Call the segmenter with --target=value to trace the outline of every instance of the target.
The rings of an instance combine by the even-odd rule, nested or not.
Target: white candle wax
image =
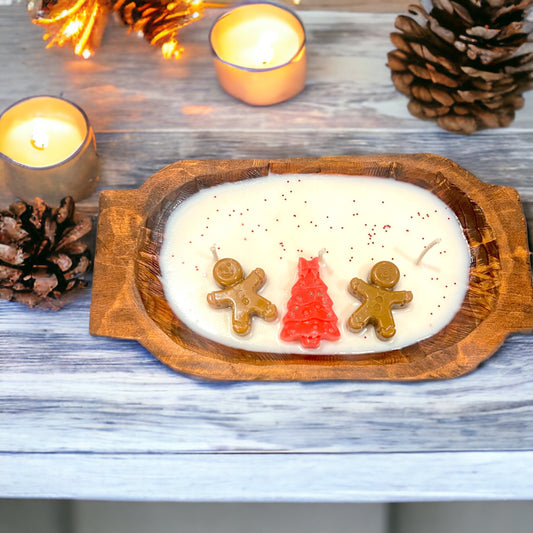
[[[61,117],[40,117],[38,118],[25,118],[13,121],[12,125],[2,135],[0,145],[1,150],[6,156],[23,165],[34,167],[44,167],[57,164],[68,158],[80,147],[84,140],[87,132],[80,129],[79,125]]]
[[[470,258],[469,248],[459,222],[450,208],[434,195],[419,187],[390,179],[325,175],[282,175],[225,184],[200,191],[178,206],[168,219],[160,259],[163,286],[166,298],[175,314],[195,332],[226,345],[253,351],[322,353],[327,354],[380,352],[403,347],[435,334],[451,321],[461,305],[468,286]],[[337,316],[341,339],[333,342],[323,341],[317,350],[303,349],[299,344],[280,341],[279,334],[292,287],[297,279],[298,257],[313,258],[322,249],[326,250],[322,257],[320,276],[326,284]],[[230,257],[240,262],[246,275],[259,266],[266,272],[267,281],[260,293],[278,307],[279,315],[275,322],[266,322],[258,317],[252,318],[252,333],[242,338],[232,332],[230,309],[213,309],[206,302],[207,293],[220,289],[212,277],[214,259],[210,249],[215,242],[219,258]],[[394,290],[407,290],[413,292],[413,300],[406,308],[393,310],[397,334],[386,342],[378,339],[371,325],[358,334],[348,330],[347,319],[362,303],[348,292],[349,281],[356,276],[367,281],[372,266],[379,261],[391,261],[399,268],[401,277]],[[420,253],[436,239],[441,240],[417,263]]]
[[[228,27],[223,43],[227,43],[226,48],[221,47],[220,55],[229,63],[243,67],[258,69],[275,67],[289,62],[297,53],[301,45],[300,37],[293,27],[284,20],[266,16],[262,18],[245,20],[233,26]]]

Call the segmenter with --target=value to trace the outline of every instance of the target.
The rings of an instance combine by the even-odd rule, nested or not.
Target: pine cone
[[[11,205],[7,211],[0,211],[0,298],[23,303],[32,307],[51,309],[60,309],[65,303],[63,295],[77,287],[87,285],[81,277],[91,267],[91,257],[87,246],[79,240],[91,230],[92,224],[90,218],[83,218],[75,222],[74,217],[75,204],[71,197],[62,199],[59,208],[51,208],[38,198],[31,204],[19,201]]]
[[[416,118],[435,119],[440,127],[455,133],[470,134],[481,129],[508,126],[514,119],[515,111],[523,106],[523,92],[533,87],[533,43],[527,42],[532,27],[524,20],[533,0],[432,0],[423,2],[429,9],[415,5],[409,6],[409,14],[398,16],[394,25],[399,31],[391,34],[391,41],[398,48],[388,54],[388,65],[392,72],[392,80],[397,89],[410,98],[408,109]]]
[[[143,34],[146,40],[155,45],[161,46],[164,57],[169,58],[178,58],[183,49],[178,45],[177,37],[178,31],[185,26],[201,18],[204,8],[202,0],[116,0],[113,9],[117,14],[120,20],[134,32]]]

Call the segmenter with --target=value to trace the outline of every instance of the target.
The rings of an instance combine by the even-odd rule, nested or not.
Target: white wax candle
[[[34,96],[17,102],[0,114],[0,158],[4,164],[5,180],[14,195],[29,202],[37,196],[50,204],[56,204],[66,196],[71,196],[77,201],[89,196],[97,186],[99,174],[99,166],[94,133],[83,110],[74,104],[61,98],[50,96]]]
[[[281,102],[294,96],[302,90],[305,84],[306,63],[305,36],[304,28],[298,17],[285,7],[267,3],[253,3],[238,6],[223,15],[215,21],[210,33],[210,42],[214,56],[214,62],[219,82],[228,93],[252,105],[269,105]]]
[[[325,175],[282,175],[225,184],[200,191],[178,206],[168,219],[160,259],[162,282],[166,297],[175,314],[197,333],[226,345],[253,351],[322,353],[329,354],[378,352],[404,347],[436,333],[452,320],[461,305],[468,286],[470,251],[459,222],[450,208],[434,195],[419,187],[390,179]],[[304,350],[299,344],[280,341],[279,334],[291,290],[297,278],[298,257],[313,258],[321,249],[325,249],[320,276],[326,284],[339,320],[340,341],[331,342],[323,341],[317,350]],[[253,318],[251,335],[240,337],[232,333],[230,309],[213,309],[207,304],[206,294],[219,289],[213,278],[214,259],[210,249],[215,242],[219,258],[230,257],[240,262],[246,275],[258,266],[266,271],[267,281],[260,293],[278,307],[280,317],[274,322],[266,322],[257,317]],[[371,325],[359,333],[348,331],[347,319],[362,303],[348,292],[349,281],[355,277],[367,280],[373,264],[384,260],[393,262],[400,269],[401,279],[393,289],[413,292],[413,300],[406,308],[393,310],[397,333],[393,338],[385,342],[377,338]],[[441,240],[416,264],[421,252],[436,239]]]

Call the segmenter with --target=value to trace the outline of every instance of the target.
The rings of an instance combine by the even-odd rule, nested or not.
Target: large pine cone
[[[92,224],[90,218],[82,218],[78,221],[74,221],[74,201],[69,197],[62,200],[58,208],[51,208],[38,198],[31,204],[19,201],[11,205],[7,211],[0,211],[0,298],[23,303],[32,307],[51,309],[59,309],[65,303],[64,294],[79,286],[87,285],[81,276],[91,268],[91,258],[87,245],[79,241],[91,230]]]
[[[414,5],[409,7],[409,14],[398,16],[394,25],[399,31],[391,34],[391,40],[398,49],[389,53],[388,62],[396,88],[410,98],[408,109],[416,117],[436,120],[439,126],[454,133],[470,134],[481,129],[508,126],[514,119],[515,111],[523,106],[522,93],[533,87],[533,44],[527,41],[532,27],[525,19],[533,0],[433,0],[422,2],[427,8]]]

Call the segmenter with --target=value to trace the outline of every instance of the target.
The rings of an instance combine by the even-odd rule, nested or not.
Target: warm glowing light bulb
[[[165,59],[177,58],[181,55],[183,48],[179,47],[177,41],[173,40],[168,41],[161,46],[162,54]]]
[[[68,38],[72,36],[78,32],[81,29],[82,25],[82,21],[78,19],[76,19],[69,22],[67,26],[63,32],[63,35]]]
[[[33,122],[33,128],[32,137],[30,142],[33,147],[38,150],[44,150],[48,146],[49,138],[48,132],[44,124],[43,119],[35,118]]]
[[[271,62],[274,57],[274,51],[273,44],[277,38],[276,34],[271,31],[266,31],[262,33],[257,44],[255,54],[257,60],[260,65],[267,65]]]

